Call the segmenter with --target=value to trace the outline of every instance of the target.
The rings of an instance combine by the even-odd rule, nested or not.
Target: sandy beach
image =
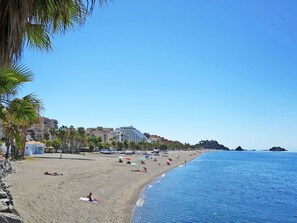
[[[44,222],[51,223],[81,222],[128,223],[131,221],[132,213],[138,198],[141,192],[146,185],[155,178],[170,169],[190,161],[206,151],[201,149],[200,151],[170,151],[167,158],[162,155],[158,157],[156,162],[152,159],[146,159],[145,165],[141,164],[140,158],[144,155],[121,155],[124,157],[131,157],[133,162],[137,163],[137,166],[127,165],[125,159],[123,163],[118,162],[119,155],[108,155],[87,153],[84,155],[77,155],[63,154],[63,158],[59,160],[60,154],[46,154],[40,157],[30,158],[22,161],[12,162],[14,172],[5,178],[10,187],[14,200],[14,205],[25,223],[40,223]],[[93,194],[93,198],[97,198],[100,202],[96,203],[78,200],[81,197],[86,197],[91,191]],[[43,174],[47,171],[62,173],[62,176],[52,176]],[[130,171],[133,169],[142,169],[143,165],[147,168],[147,173]],[[165,163],[169,157],[173,160],[170,166]]]

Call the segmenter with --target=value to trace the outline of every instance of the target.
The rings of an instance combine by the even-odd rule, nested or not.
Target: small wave
[[[136,203],[137,208],[138,207],[142,207],[144,205],[145,201],[144,197],[140,198]]]
[[[162,177],[162,178],[166,176],[166,174],[164,172],[161,177]]]
[[[179,165],[179,167],[183,167],[185,165]]]
[[[154,186],[152,185],[148,185],[148,189]]]

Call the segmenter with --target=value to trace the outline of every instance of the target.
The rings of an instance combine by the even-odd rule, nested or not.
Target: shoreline
[[[59,154],[46,154],[43,156],[31,158],[21,161],[12,162],[13,173],[7,176],[6,180],[11,187],[11,192],[14,199],[14,205],[16,209],[25,223],[44,222],[101,222],[124,223],[131,222],[138,199],[141,194],[149,183],[166,172],[180,165],[191,161],[209,150],[198,150],[196,151],[169,151],[168,157],[158,156],[156,163],[151,159],[145,160],[145,166],[149,172],[145,173],[130,171],[134,168],[142,169],[143,165],[140,163],[140,159],[144,155],[131,155],[132,161],[137,163],[137,167],[133,167],[125,163],[118,163],[118,155],[86,154],[85,156],[79,155],[63,154],[63,158],[59,160]],[[99,203],[95,204],[79,201],[79,197],[86,196],[89,192],[93,192],[93,197],[99,199]],[[53,171],[64,174],[61,176],[46,176],[42,173],[46,171]],[[166,165],[166,161],[169,157],[173,159],[170,166]]]
[[[185,162],[180,162],[176,163],[170,168],[163,172],[156,174],[154,175],[156,176],[151,176],[149,180],[148,178],[147,184],[146,182],[143,186],[138,189],[138,193],[135,193],[135,197],[132,202],[132,203],[134,206],[131,212],[131,217],[130,215],[129,223],[131,223],[132,222],[135,210],[138,208],[137,205],[136,205],[139,200],[143,194],[148,185],[152,182],[153,182],[159,178],[161,178],[163,174],[165,174],[170,171],[180,166],[185,164]],[[192,151],[194,156],[187,160],[187,164],[188,163],[205,153],[209,151],[210,150],[199,150],[198,152],[196,151]]]

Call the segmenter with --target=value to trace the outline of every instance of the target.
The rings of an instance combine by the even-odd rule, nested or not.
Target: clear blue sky
[[[25,85],[23,93],[36,93],[42,100],[45,107],[44,116],[58,120],[60,125],[90,127],[103,126],[113,128],[132,125],[141,131],[160,135],[170,139],[193,144],[205,139],[214,139],[232,149],[238,146],[248,149],[268,149],[273,146],[280,146],[297,151],[297,0],[248,0],[244,1],[230,0],[225,1],[215,0],[151,0],[147,1],[131,0],[117,0],[103,8],[96,8],[84,27],[75,30],[54,38],[55,50],[51,53],[44,53],[26,49],[22,62],[30,67],[35,75],[34,82]]]

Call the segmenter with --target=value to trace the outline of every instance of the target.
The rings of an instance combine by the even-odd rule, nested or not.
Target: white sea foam
[[[183,167],[185,165],[179,165],[179,167]]]
[[[166,176],[166,174],[164,172],[161,177],[162,177],[162,178]]]
[[[142,207],[144,205],[145,201],[144,197],[141,197],[136,203],[137,208],[138,207]]]
[[[149,188],[153,187],[153,185],[148,185],[148,189]]]

